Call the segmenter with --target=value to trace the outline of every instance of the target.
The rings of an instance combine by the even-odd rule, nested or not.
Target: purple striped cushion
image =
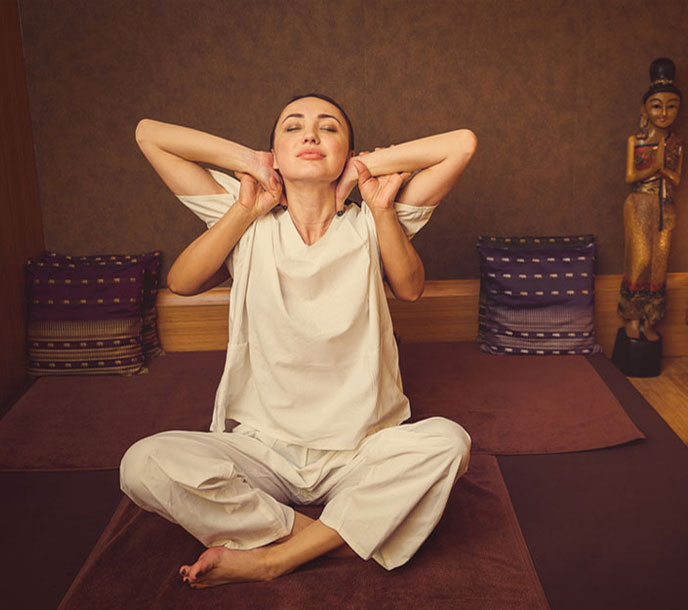
[[[143,317],[142,336],[143,351],[147,359],[163,353],[158,335],[156,301],[159,282],[159,276],[161,260],[161,254],[159,250],[138,255],[102,254],[76,257],[53,252],[45,252],[43,261],[50,263],[55,262],[60,263],[73,264],[78,267],[83,265],[114,266],[125,263],[144,262],[144,270],[143,293],[141,311]]]
[[[69,263],[29,262],[26,267],[27,293],[29,320],[27,333],[28,371],[35,375],[74,374],[102,374],[107,373],[134,374],[142,369],[144,360],[141,342],[144,263],[128,261],[112,265],[80,265]]]
[[[27,267],[27,286],[29,290],[28,299],[32,320],[79,320],[112,319],[140,315],[143,296],[144,264],[128,262],[113,266],[76,265],[72,263],[44,262],[28,262]]]
[[[527,355],[588,354],[600,351],[594,337],[594,276],[595,246],[594,239],[587,236],[570,237],[522,238],[481,238],[477,246],[481,261],[481,298],[480,329],[483,350],[493,353]]]
[[[54,375],[116,374],[131,375],[142,371],[144,360],[141,344],[141,317],[125,317],[100,320],[29,320],[27,332],[27,343],[29,356],[27,371],[33,376]]]

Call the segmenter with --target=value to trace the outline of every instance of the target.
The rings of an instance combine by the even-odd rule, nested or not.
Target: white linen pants
[[[289,504],[326,504],[319,520],[338,533],[363,560],[372,557],[385,568],[390,570],[403,564],[414,554],[439,521],[454,482],[467,470],[471,441],[464,428],[449,420],[438,417],[384,429],[364,439],[357,449],[345,451],[314,450],[272,439],[241,424],[231,432],[216,433],[175,431],[165,432],[140,440],[129,449],[122,460],[120,472],[122,490],[141,508],[155,512],[184,528],[206,546],[224,546],[237,549],[249,549],[265,545],[290,534],[295,514]]]

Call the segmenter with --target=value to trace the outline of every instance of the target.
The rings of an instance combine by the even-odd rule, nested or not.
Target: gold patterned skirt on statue
[[[625,242],[624,273],[618,310],[620,316],[625,320],[641,319],[653,326],[665,315],[665,289],[669,249],[676,216],[675,204],[672,199],[667,199],[661,204],[657,193],[631,192],[624,203],[624,226]]]

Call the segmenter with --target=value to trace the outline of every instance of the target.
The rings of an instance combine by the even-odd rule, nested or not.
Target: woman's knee
[[[151,462],[153,458],[165,454],[165,447],[168,443],[167,438],[171,433],[165,432],[139,440],[127,450],[120,463],[120,486],[123,492],[135,501],[144,498],[147,494],[149,480],[152,475]]]
[[[433,417],[425,420],[426,428],[432,435],[445,440],[454,447],[459,453],[466,453],[470,452],[471,444],[471,440],[470,436],[464,428],[454,421],[443,417]]]
[[[460,471],[465,471],[470,453],[472,440],[470,436],[462,426],[451,420],[441,417],[433,417],[418,423],[423,424],[423,432],[429,437],[427,441],[429,447],[433,447],[453,461],[457,461],[466,467],[460,467]]]

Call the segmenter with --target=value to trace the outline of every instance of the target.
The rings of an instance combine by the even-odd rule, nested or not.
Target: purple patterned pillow
[[[141,343],[141,310],[145,268],[143,262],[123,262],[117,265],[107,266],[52,262],[29,262],[26,267],[27,297],[29,309],[29,320],[27,332],[28,372],[34,375],[79,374],[133,374],[141,371],[144,361]]]
[[[481,238],[477,246],[481,261],[481,301],[480,328],[483,342],[482,349],[491,353],[532,355],[573,354],[588,354],[600,351],[594,337],[594,276],[595,248],[594,238],[584,239],[585,236],[554,238]],[[505,240],[524,240],[513,244]],[[548,240],[558,240],[554,247]]]
[[[143,323],[141,334],[144,354],[148,359],[163,353],[158,335],[156,301],[159,282],[159,274],[161,259],[161,251],[152,251],[152,252],[136,255],[105,254],[84,256],[77,257],[51,252],[44,253],[43,262],[72,264],[78,267],[84,265],[115,266],[127,263],[144,262],[143,300],[141,307],[141,312]]]

